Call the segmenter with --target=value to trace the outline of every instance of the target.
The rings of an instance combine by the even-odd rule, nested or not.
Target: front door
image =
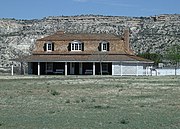
[[[76,62],[71,62],[70,65],[70,74],[73,75],[82,75],[82,63]]]

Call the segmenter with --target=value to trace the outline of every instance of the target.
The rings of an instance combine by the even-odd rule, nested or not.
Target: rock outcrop
[[[0,67],[9,67],[11,63],[10,59],[24,55],[30,54],[36,40],[45,36],[52,34],[57,31],[62,30],[66,32],[77,33],[110,33],[121,36],[125,27],[130,29],[130,45],[135,52],[136,53],[150,52],[153,53],[159,53],[163,54],[167,47],[176,44],[180,44],[180,14],[175,14],[173,15],[163,15],[147,17],[135,17],[113,16],[90,15],[72,16],[68,16],[46,17],[42,19],[25,20],[7,19],[0,19]]]

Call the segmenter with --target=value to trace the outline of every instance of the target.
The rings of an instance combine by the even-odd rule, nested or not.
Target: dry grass
[[[0,128],[33,128],[60,129],[58,128],[67,129],[95,128],[110,129],[108,128],[118,129],[130,129],[134,128],[143,129],[178,129],[180,126],[180,99],[180,76],[150,77],[130,77],[94,76],[70,76],[66,77],[62,76],[39,76],[41,77],[33,76],[0,76],[0,97],[1,95],[0,104]]]

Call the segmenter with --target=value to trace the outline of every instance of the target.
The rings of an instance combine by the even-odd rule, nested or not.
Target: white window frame
[[[107,51],[107,43],[102,43],[101,45],[102,51]]]
[[[48,51],[52,51],[52,42],[48,42],[47,44],[46,42],[46,50]]]
[[[82,51],[82,42],[78,41],[75,41],[71,42],[71,51]]]
[[[103,52],[108,51],[108,42],[106,41],[102,41],[101,44],[101,51],[105,51]]]

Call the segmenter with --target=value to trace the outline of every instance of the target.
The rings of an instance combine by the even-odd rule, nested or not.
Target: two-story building
[[[81,33],[77,34],[71,33],[58,32],[54,34],[37,40],[32,55],[26,58],[26,62],[28,62],[28,68],[29,74],[42,75],[60,74],[65,75],[102,75],[100,74],[107,75],[147,75],[147,69],[153,62],[149,60],[143,58],[137,57],[129,47],[129,31],[125,29],[124,37],[119,37],[114,35],[108,34],[87,34]]]

